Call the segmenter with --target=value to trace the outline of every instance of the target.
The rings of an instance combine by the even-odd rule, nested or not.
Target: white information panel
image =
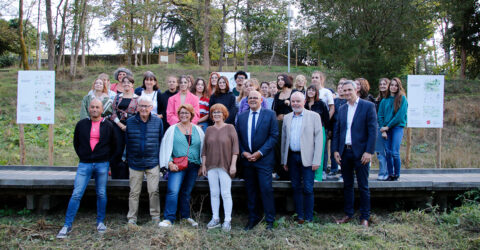
[[[407,126],[415,128],[443,128],[443,117],[444,95],[444,75],[408,75],[407,84],[408,82],[408,97]]]
[[[55,71],[18,71],[17,108],[17,124],[54,124],[55,96]]]
[[[216,72],[221,76],[225,76],[228,80],[230,89],[230,93],[236,86],[236,83],[234,77],[234,76],[236,72]],[[246,72],[249,80],[250,78],[250,73],[248,72]]]

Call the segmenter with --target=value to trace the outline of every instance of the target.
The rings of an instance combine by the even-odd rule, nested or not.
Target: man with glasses
[[[259,213],[260,205],[257,200],[261,197],[265,214],[265,220],[267,224],[267,229],[273,229],[273,224],[275,220],[275,211],[272,182],[273,167],[275,163],[275,155],[273,149],[278,139],[279,133],[275,112],[267,109],[261,108],[262,97],[260,93],[256,91],[250,91],[248,98],[249,109],[238,116],[236,127],[239,140],[240,158],[243,168],[248,202],[249,220],[244,230],[250,230],[258,224],[263,217]]]
[[[126,127],[126,148],[129,171],[130,192],[129,195],[129,211],[127,217],[129,225],[136,225],[138,212],[139,198],[145,173],[147,182],[147,189],[149,194],[150,214],[152,218],[152,222],[156,225],[160,222],[159,180],[159,151],[163,133],[163,124],[161,119],[151,113],[153,106],[152,100],[145,96],[139,98],[137,109],[138,113],[135,116],[128,119]]]
[[[244,81],[249,78],[248,77],[245,71],[239,71],[235,73],[234,78],[236,83],[236,87],[234,87],[232,91],[235,96],[239,96],[240,93],[243,87]]]

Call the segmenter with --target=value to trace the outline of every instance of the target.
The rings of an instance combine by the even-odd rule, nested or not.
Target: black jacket
[[[117,150],[120,149],[120,145],[118,145],[118,141],[115,136],[113,124],[107,119],[103,118],[100,124],[100,138],[93,151],[91,150],[90,141],[90,133],[92,125],[90,118],[86,118],[79,121],[76,125],[74,135],[74,148],[79,158],[81,163],[88,163],[103,162],[110,161],[113,156],[115,155]]]
[[[170,92],[167,88],[162,94],[158,96],[157,101],[157,113],[162,115],[164,117],[162,118],[163,124],[163,130],[164,132],[168,129],[169,125],[167,121],[166,108],[167,110],[168,100],[169,98],[177,93],[178,91],[172,92],[174,93]]]
[[[163,134],[163,125],[161,119],[154,115],[150,115],[149,119],[146,123],[142,121],[138,113],[133,117],[127,119],[126,142],[127,158],[129,167],[136,170],[141,170],[150,169],[158,165],[159,165],[159,154],[160,144]]]
[[[330,126],[329,121],[329,113],[327,105],[321,100],[314,102],[310,110],[308,103],[305,104],[305,109],[313,111],[319,114],[321,118],[322,124],[322,126],[326,128],[328,130]]]
[[[229,114],[228,118],[225,119],[225,123],[231,124],[233,125],[235,124],[235,120],[237,113],[237,109],[236,105],[235,96],[230,92],[226,93],[221,93],[217,95],[215,94],[211,95],[209,102],[209,107],[211,107],[215,104],[220,103],[224,105],[228,110]]]

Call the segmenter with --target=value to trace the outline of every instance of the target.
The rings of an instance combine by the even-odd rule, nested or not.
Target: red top
[[[202,118],[209,114],[209,98],[205,97],[201,97],[199,101],[199,104],[200,118]]]

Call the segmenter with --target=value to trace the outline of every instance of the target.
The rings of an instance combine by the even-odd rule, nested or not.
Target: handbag
[[[191,143],[192,133],[190,133],[190,135],[188,143],[187,154],[186,156],[178,157],[174,157],[173,159],[173,163],[177,165],[178,169],[178,171],[182,171],[186,169],[187,169],[188,165],[188,158],[189,148]]]

